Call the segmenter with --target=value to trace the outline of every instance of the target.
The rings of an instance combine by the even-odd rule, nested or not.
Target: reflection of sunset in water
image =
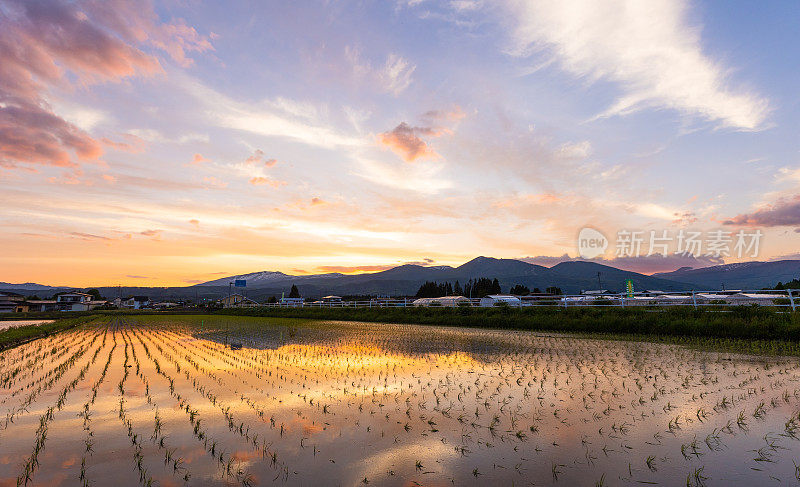
[[[356,323],[304,323],[265,319],[215,320],[156,316],[127,321],[98,322],[78,330],[39,340],[0,354],[0,443],[0,485],[63,485],[133,485],[284,484],[475,485],[525,483],[573,485],[653,482],[694,481],[744,485],[767,477],[794,479],[792,455],[800,394],[797,359],[772,359],[699,351],[676,346],[537,335],[532,333]],[[244,344],[233,351],[226,343]]]

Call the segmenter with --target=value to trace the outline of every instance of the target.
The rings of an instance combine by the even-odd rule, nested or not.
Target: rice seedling
[[[470,330],[375,323],[303,322],[299,320],[210,317],[177,317],[161,316],[107,319],[0,353],[0,404],[7,420],[0,420],[0,440],[17,463],[0,464],[0,477],[16,478],[21,483],[52,481],[57,470],[51,456],[72,450],[78,453],[68,478],[82,485],[107,485],[113,478],[96,460],[110,448],[123,453],[115,461],[129,466],[115,472],[113,483],[125,486],[182,483],[258,485],[275,481],[297,486],[344,478],[343,483],[402,484],[448,483],[459,485],[521,484],[523,478],[538,478],[537,484],[604,485],[617,478],[639,483],[666,483],[674,469],[687,465],[690,486],[725,478],[724,459],[734,455],[741,460],[735,475],[753,482],[773,477],[789,481],[796,473],[789,446],[799,435],[800,364],[796,358],[741,354],[670,343],[652,343],[481,329]],[[51,431],[73,418],[82,434],[73,440]],[[86,391],[79,401],[72,401],[75,388]],[[31,450],[25,438],[40,438]],[[30,420],[45,416],[44,426]],[[227,347],[226,339],[243,347]]]

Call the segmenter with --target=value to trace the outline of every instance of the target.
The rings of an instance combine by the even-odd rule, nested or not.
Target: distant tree
[[[530,294],[530,289],[526,286],[518,284],[517,284],[510,289],[509,293],[513,295],[524,296]]]
[[[773,288],[776,290],[797,289],[800,289],[800,279],[793,279],[793,280],[786,283],[778,282],[778,284]]]
[[[453,294],[456,295],[462,295],[465,293],[464,292],[458,280],[456,280],[453,289]]]
[[[42,299],[37,296],[39,295],[30,295],[32,296],[28,296],[24,299],[29,300],[38,300]]]
[[[426,281],[418,290],[415,296],[418,298],[426,298],[441,297],[447,295],[447,289],[448,283],[439,284],[435,282],[430,281]]]
[[[291,298],[300,298],[301,296],[299,291],[296,285],[293,284],[292,286],[288,297]]]
[[[532,292],[534,294],[541,294],[541,290],[537,287],[535,287]]]
[[[561,289],[560,287],[550,286],[552,287],[547,287],[545,291],[548,294],[559,295],[563,294]]]
[[[463,291],[465,296],[476,298],[480,298],[490,294],[499,294],[501,291],[499,281],[496,279],[492,280],[486,277],[482,277],[475,280],[471,279],[466,283],[465,283]]]
[[[94,300],[105,300],[105,298],[101,296],[101,295],[98,289],[94,288],[86,290],[86,294],[89,294],[93,299]]]
[[[273,295],[274,296],[271,296],[267,299],[267,303],[277,303],[277,297]]]

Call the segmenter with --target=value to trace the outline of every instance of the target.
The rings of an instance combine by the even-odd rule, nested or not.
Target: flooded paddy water
[[[146,316],[100,321],[0,353],[0,485],[309,485],[392,485],[403,486],[488,485],[717,485],[796,484],[800,475],[800,361],[793,357],[766,357],[701,350],[673,345],[554,336],[526,332],[380,324],[313,322],[286,319],[191,316]]]

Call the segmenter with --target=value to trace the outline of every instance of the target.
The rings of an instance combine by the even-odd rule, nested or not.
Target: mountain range
[[[478,257],[460,266],[424,266],[409,264],[378,272],[353,275],[334,273],[295,276],[275,271],[265,271],[225,277],[187,287],[98,287],[102,295],[111,298],[120,295],[143,294],[155,299],[216,299],[228,293],[230,283],[237,279],[247,279],[247,287],[242,290],[248,297],[258,300],[287,293],[292,285],[297,285],[303,296],[316,297],[332,294],[341,295],[358,295],[379,294],[401,296],[413,296],[424,281],[453,282],[457,280],[462,284],[471,279],[482,277],[497,278],[505,292],[516,283],[543,290],[552,285],[570,294],[592,289],[624,290],[626,279],[632,280],[635,290],[685,291],[689,290],[756,289],[773,286],[780,281],[785,282],[800,277],[800,260],[735,263],[702,268],[681,268],[671,272],[659,273],[650,276],[588,261],[570,261],[547,267],[512,259]],[[0,283],[0,290],[34,293],[45,295],[70,288],[46,286],[32,283],[22,284]]]

